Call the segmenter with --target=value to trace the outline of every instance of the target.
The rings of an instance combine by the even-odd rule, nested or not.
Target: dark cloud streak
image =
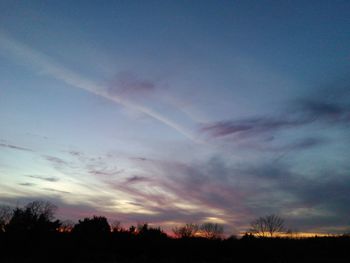
[[[53,177],[48,177],[33,175],[28,175],[28,177],[36,179],[39,179],[44,181],[53,182],[58,182],[59,180],[59,178]]]
[[[296,127],[306,123],[305,120],[280,119],[274,118],[261,117],[261,118],[248,119],[235,121],[223,121],[217,122],[210,124],[202,124],[200,131],[208,134],[213,137],[220,137],[228,135],[239,134],[239,135],[243,134],[246,135],[253,136],[257,134],[265,133],[273,131],[284,128]]]
[[[217,138],[232,135],[251,137],[267,133],[271,134],[279,130],[296,128],[304,126],[314,122],[319,122],[327,125],[336,124],[350,124],[350,107],[341,103],[324,101],[313,99],[304,99],[296,102],[290,110],[281,113],[279,117],[269,117],[265,116],[240,120],[231,120],[214,122],[200,125],[199,131],[210,136],[212,138]]]
[[[27,148],[11,144],[4,143],[0,143],[0,147],[1,147],[17,150],[28,151],[32,152],[34,150]]]
[[[109,88],[108,90],[111,95],[117,95],[125,97],[144,95],[146,95],[153,92],[155,88],[155,83],[152,81],[144,79],[137,77],[134,73],[130,72],[121,72],[116,75],[116,76],[114,80],[110,82]]]

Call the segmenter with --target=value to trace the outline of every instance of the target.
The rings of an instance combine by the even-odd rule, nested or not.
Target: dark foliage
[[[12,216],[12,211],[10,207],[8,206],[0,206],[0,232],[5,232],[5,227],[9,222]]]
[[[111,232],[111,228],[107,220],[107,218],[100,216],[94,216],[91,218],[86,218],[83,220],[79,220],[79,222],[73,227],[72,232],[73,234],[84,235],[94,235],[92,236],[101,235],[105,235]]]
[[[6,232],[19,235],[30,234],[42,234],[53,233],[59,228],[60,224],[59,220],[53,221],[53,215],[56,208],[51,204],[47,202],[36,201],[26,205],[24,208],[16,208],[13,210],[11,218],[4,228]]]
[[[138,234],[140,238],[152,240],[156,240],[163,239],[167,238],[167,236],[160,228],[160,227],[157,228],[149,227],[147,223],[143,224],[138,226]]]
[[[81,220],[72,228],[72,222],[63,224],[64,231],[57,227],[60,223],[54,220],[52,207],[42,204],[32,203],[23,208],[17,208],[12,211],[11,217],[5,224],[4,231],[0,232],[0,262],[55,262],[60,263],[65,262],[86,263],[99,262],[104,263],[123,262],[195,262],[281,262],[350,262],[350,256],[348,252],[350,245],[350,237],[346,235],[335,237],[321,237],[298,239],[257,237],[248,233],[241,238],[232,236],[226,239],[209,236],[207,238],[186,234],[185,238],[172,238],[168,236],[159,228],[151,227],[147,224],[141,224],[128,230],[124,229],[119,225],[112,230],[105,217],[96,216]],[[208,225],[206,229],[199,227],[198,231],[208,230],[208,233],[219,233],[221,238],[221,227]]]

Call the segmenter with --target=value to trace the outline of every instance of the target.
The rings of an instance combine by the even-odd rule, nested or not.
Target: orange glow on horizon
[[[296,232],[294,233],[277,233],[272,236],[272,237],[269,235],[264,236],[264,238],[294,238],[296,239],[301,238],[305,238],[324,237],[336,237],[343,236],[340,234],[323,233],[315,232]],[[247,233],[245,232],[246,233],[242,233],[238,236],[243,236]],[[255,234],[251,234],[254,236],[259,237],[259,236]]]

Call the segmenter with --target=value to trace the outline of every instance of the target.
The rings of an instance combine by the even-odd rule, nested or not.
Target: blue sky
[[[50,200],[59,206],[58,217],[75,219],[94,214],[102,214],[127,224],[147,221],[169,228],[178,223],[211,221],[224,224],[228,234],[246,230],[253,218],[272,213],[282,215],[290,228],[303,232],[340,233],[348,230],[350,178],[349,156],[350,100],[349,78],[350,54],[349,1],[189,1],[61,1],[0,1],[0,203],[14,205],[35,199]]]

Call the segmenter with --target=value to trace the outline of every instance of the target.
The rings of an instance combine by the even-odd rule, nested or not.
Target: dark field
[[[1,254],[0,262],[130,262],[350,262],[350,237],[320,237],[301,239],[259,238],[247,237],[239,239],[234,238],[219,240],[210,240],[202,238],[175,239],[164,236],[140,236],[123,233],[113,233],[98,236],[76,235],[69,233],[53,233],[49,235],[37,236],[10,236],[3,232],[0,237]]]

